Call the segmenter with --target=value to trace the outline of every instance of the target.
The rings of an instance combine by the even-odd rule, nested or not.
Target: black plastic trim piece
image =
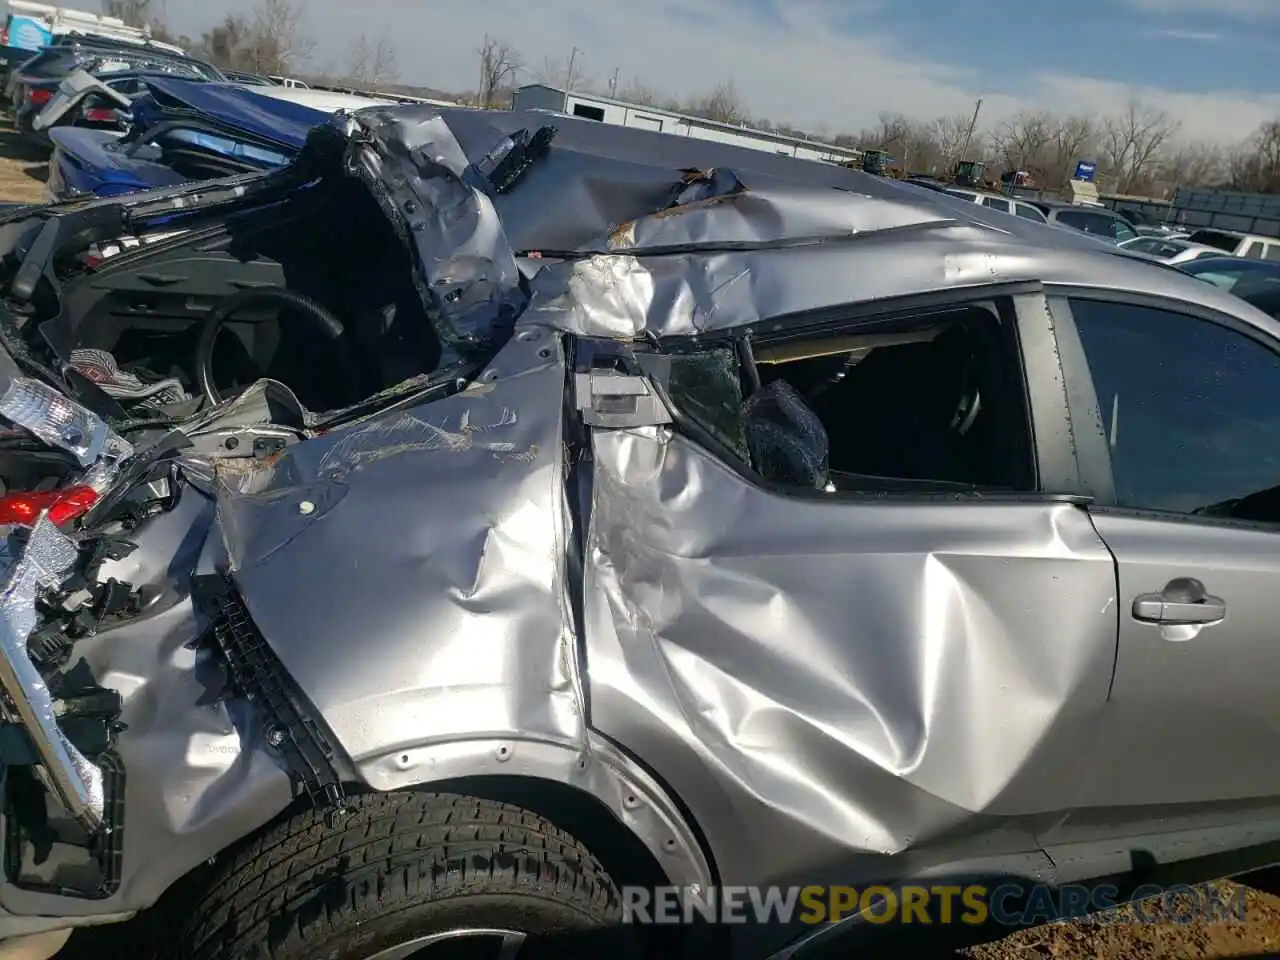
[[[102,824],[86,845],[78,837],[53,835],[41,839],[86,848],[99,866],[99,884],[94,890],[78,889],[61,884],[23,881],[20,876],[24,832],[20,817],[14,814],[11,795],[7,796],[5,824],[5,865],[8,882],[18,889],[81,900],[106,900],[118,893],[123,877],[126,778],[123,760],[113,750],[107,750],[91,760],[101,769],[104,795]],[[9,789],[6,777],[6,794]]]
[[[334,761],[335,751],[319,723],[308,715],[301,696],[294,692],[288,674],[253,621],[234,584],[222,574],[209,574],[193,579],[193,596],[205,607],[212,620],[202,641],[212,643],[226,666],[232,687],[259,710],[267,728],[267,744],[280,752],[295,783],[295,796],[304,791],[314,805],[340,811],[345,808],[345,793]]]

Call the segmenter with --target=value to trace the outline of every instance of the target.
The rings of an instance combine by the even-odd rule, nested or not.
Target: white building
[[[516,110],[533,109],[547,110],[597,121],[716,141],[806,159],[841,163],[861,161],[862,151],[704,119],[585,93],[571,92],[541,84],[530,84],[519,88],[514,94],[512,107]]]

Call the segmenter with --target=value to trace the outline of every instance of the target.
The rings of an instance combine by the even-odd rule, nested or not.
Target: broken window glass
[[[728,346],[694,353],[671,355],[667,388],[670,396],[681,413],[707,431],[744,461],[748,459],[739,363],[735,351]]]

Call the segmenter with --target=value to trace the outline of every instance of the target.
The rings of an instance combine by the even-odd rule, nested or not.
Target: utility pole
[[[960,157],[956,158],[956,162],[964,160],[967,156],[978,118],[983,102],[982,98],[979,98],[976,103],[974,112],[966,134]]]
[[[572,49],[568,64],[566,80],[566,85],[567,91],[571,92],[573,88],[575,80],[575,67],[578,49],[575,45]]]
[[[617,87],[619,76],[620,68],[615,68],[609,84],[610,93],[610,97],[616,99]]]

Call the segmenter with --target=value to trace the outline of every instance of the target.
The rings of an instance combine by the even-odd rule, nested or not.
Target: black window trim
[[[784,316],[712,334],[652,339],[645,345],[658,354],[675,354],[735,345],[740,359],[750,355],[752,343],[788,339],[919,316],[923,312],[944,312],[993,302],[1004,321],[1010,321],[1022,382],[1022,399],[1028,422],[1035,490],[1026,492],[971,491],[965,488],[903,489],[828,492],[784,486],[762,478],[708,431],[684,414],[660,381],[654,380],[655,390],[671,414],[673,428],[711,452],[721,465],[755,486],[784,496],[820,499],[832,503],[891,502],[896,504],[1059,503],[1086,504],[1091,497],[1081,480],[1054,323],[1046,301],[1044,284],[1036,280],[969,286],[925,294],[903,296]],[[637,355],[645,349],[637,344]]]
[[[1045,213],[1029,202],[1018,200],[1014,200],[1014,215],[1030,221],[1046,225],[1049,221]],[[1036,216],[1026,216],[1018,211],[1025,209],[1035,212]]]
[[[1215,324],[1245,336],[1272,352],[1280,363],[1280,338],[1232,315],[1177,298],[1129,291],[1073,285],[1046,285],[1049,308],[1053,316],[1072,422],[1088,425],[1076,435],[1076,451],[1082,487],[1090,496],[1089,511],[1095,513],[1156,520],[1172,524],[1253,530],[1280,535],[1280,524],[1187,514],[1119,505],[1115,500],[1114,476],[1102,413],[1069,300],[1082,299],[1168,311]]]

